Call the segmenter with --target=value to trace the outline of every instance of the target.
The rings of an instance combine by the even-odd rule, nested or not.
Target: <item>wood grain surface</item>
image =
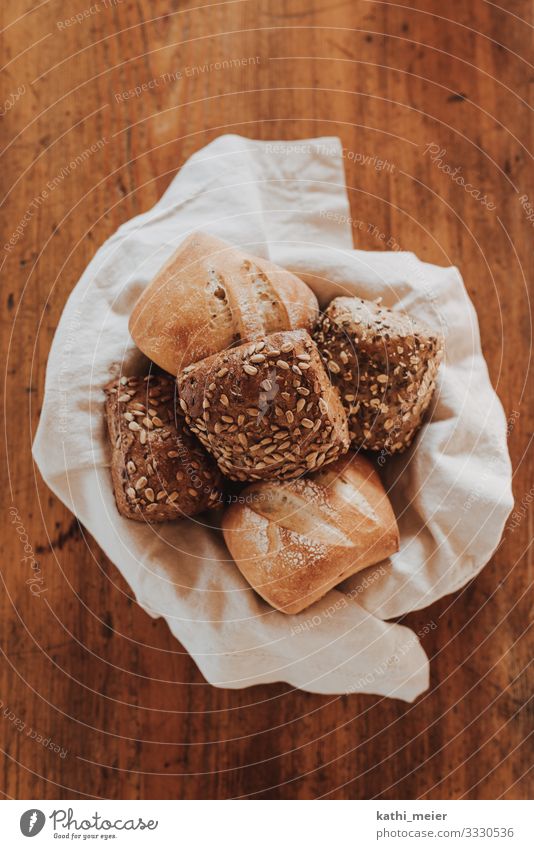
[[[5,418],[2,555],[0,723],[3,757],[0,788],[7,798],[65,798],[526,798],[532,794],[529,627],[533,482],[529,385],[532,333],[528,287],[534,233],[525,195],[534,203],[531,160],[532,4],[525,0],[504,3],[422,0],[399,3],[368,0],[233,0],[211,4],[202,0],[76,0],[72,3],[15,1],[2,4],[2,306]],[[478,313],[489,372],[509,418],[516,514],[489,566],[461,592],[403,620],[417,631],[432,621],[439,625],[421,640],[431,660],[431,688],[412,705],[368,696],[321,697],[297,692],[283,684],[231,691],[209,687],[162,620],[154,621],[138,608],[121,576],[65,507],[46,489],[31,459],[31,443],[38,422],[48,351],[66,299],[95,251],[125,220],[152,207],[189,155],[226,131],[261,139],[293,139],[335,134],[355,156],[345,162],[357,247],[382,251],[388,241],[440,265],[459,265]],[[32,596],[23,532],[40,567],[46,593]],[[426,150],[431,143],[445,151],[440,158],[478,190],[468,193]],[[67,163],[103,138],[106,144],[71,172]],[[253,56],[255,60],[235,68],[206,70],[206,64]],[[167,82],[124,98],[121,94],[162,76]],[[363,163],[364,155],[391,163],[389,168]],[[63,174],[43,199],[47,182]]]

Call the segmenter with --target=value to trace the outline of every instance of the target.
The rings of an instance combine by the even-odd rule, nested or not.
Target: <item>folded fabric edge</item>
[[[383,680],[384,686],[380,687],[375,679],[365,685],[365,681],[348,682],[345,688],[328,684],[327,674],[320,675],[315,682],[298,680],[298,676],[267,673],[243,677],[238,680],[232,679],[222,681],[217,679],[217,674],[212,674],[209,664],[205,659],[188,650],[198,669],[207,682],[218,689],[239,690],[266,684],[285,684],[297,690],[319,695],[364,695],[384,697],[412,703],[429,688],[430,678],[430,668],[428,658],[415,635],[420,662],[405,678],[388,685],[386,675]],[[171,629],[171,633],[178,639]]]

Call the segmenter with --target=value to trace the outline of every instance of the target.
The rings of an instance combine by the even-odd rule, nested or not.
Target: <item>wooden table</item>
[[[529,145],[532,125],[526,99],[532,76],[528,0],[505,3],[416,0],[409,4],[368,0],[245,0],[136,3],[130,0],[29,3],[2,4],[4,76],[3,136],[4,244],[16,233],[15,244],[2,249],[6,422],[6,462],[2,576],[0,730],[5,751],[1,788],[6,797],[217,798],[525,798],[532,793],[528,665],[529,507],[534,495],[527,390],[532,339],[527,284],[533,232],[525,195],[534,201]],[[97,248],[123,222],[152,206],[189,155],[225,131],[262,139],[291,139],[336,134],[355,157],[345,163],[353,217],[367,224],[354,232],[356,246],[381,251],[388,239],[434,263],[460,266],[477,309],[489,371],[509,418],[517,519],[484,572],[462,591],[404,620],[417,631],[432,619],[440,624],[422,640],[431,661],[431,689],[413,705],[366,696],[321,697],[293,691],[283,684],[230,692],[209,687],[162,620],[152,621],[133,601],[128,587],[76,520],[44,486],[29,454],[41,404],[48,351],[66,299]],[[42,570],[47,593],[33,597],[27,581],[23,532]],[[72,171],[67,164],[101,139],[106,142]],[[209,63],[245,58],[226,69],[209,69]],[[391,162],[394,168],[376,167],[365,156]],[[471,194],[453,178],[460,173],[473,187]],[[145,85],[141,93],[122,98],[123,92]]]

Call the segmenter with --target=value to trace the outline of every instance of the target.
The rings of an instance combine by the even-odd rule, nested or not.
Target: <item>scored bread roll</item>
[[[434,391],[436,377],[443,352],[443,340],[440,335],[405,313],[393,311],[376,303],[357,298],[339,297],[332,301],[320,320],[314,336],[332,381],[338,388],[348,414],[350,438],[354,446],[376,451],[384,450],[390,453],[403,451],[410,445],[421,423]]]
[[[316,601],[336,585],[362,569],[375,564],[397,551],[399,546],[399,534],[393,510],[379,478],[370,461],[360,455],[350,452],[335,463],[306,478],[281,482],[262,482],[251,485],[242,492],[240,501],[227,509],[222,520],[223,533],[228,549],[244,577],[269,604],[285,613],[297,613]]]
[[[111,470],[117,508],[123,517],[149,523],[166,521],[194,515],[208,508],[222,503],[221,476],[215,463],[204,451],[194,437],[185,430],[182,416],[175,416],[175,381],[167,376],[123,377],[106,385],[106,416],[112,448]]]
[[[135,305],[129,321],[129,328],[132,338],[143,353],[173,376],[187,366],[242,341],[258,339],[272,332],[299,328],[312,329],[318,314],[318,302],[312,290],[296,276],[267,260],[253,256],[206,233],[196,233],[187,237],[147,287]]]
[[[249,343],[223,352],[189,366],[177,378],[180,405],[190,429],[216,459],[222,472],[229,478],[239,481],[295,477],[331,462],[348,449],[348,431],[346,415],[336,390],[329,381],[316,346],[305,329],[271,334],[259,343]]]

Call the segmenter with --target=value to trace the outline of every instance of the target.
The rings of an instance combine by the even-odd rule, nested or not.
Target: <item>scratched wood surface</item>
[[[211,4],[202,0],[141,2],[107,0],[33,3],[19,0],[2,4],[2,246],[2,328],[6,412],[2,554],[0,725],[3,755],[0,789],[6,797],[215,798],[527,798],[533,790],[528,771],[532,762],[528,630],[532,482],[532,417],[527,410],[531,333],[528,287],[533,228],[525,195],[534,203],[530,150],[532,123],[526,101],[532,78],[532,5],[526,0],[505,3],[415,0],[409,4],[355,0],[233,0]],[[138,608],[115,567],[40,479],[29,452],[42,400],[47,354],[65,301],[93,253],[121,223],[153,206],[185,159],[224,131],[262,139],[290,139],[335,133],[354,157],[345,161],[357,246],[381,251],[388,240],[440,265],[458,264],[477,309],[489,371],[510,421],[516,515],[491,563],[465,590],[405,619],[416,631],[437,622],[422,642],[431,659],[431,689],[413,705],[366,696],[322,697],[295,692],[283,684],[230,692],[209,687],[162,621],[154,621]],[[105,144],[71,173],[61,172],[73,158],[102,139]],[[31,593],[31,556],[38,562],[44,593]],[[205,65],[240,57],[252,60],[236,68],[206,70]],[[457,167],[474,189],[469,194],[449,173]],[[445,152],[433,160],[427,148],[431,143]],[[378,168],[369,162],[372,156],[392,164]],[[121,94],[146,83],[139,96]],[[43,199],[47,182],[63,174]]]

